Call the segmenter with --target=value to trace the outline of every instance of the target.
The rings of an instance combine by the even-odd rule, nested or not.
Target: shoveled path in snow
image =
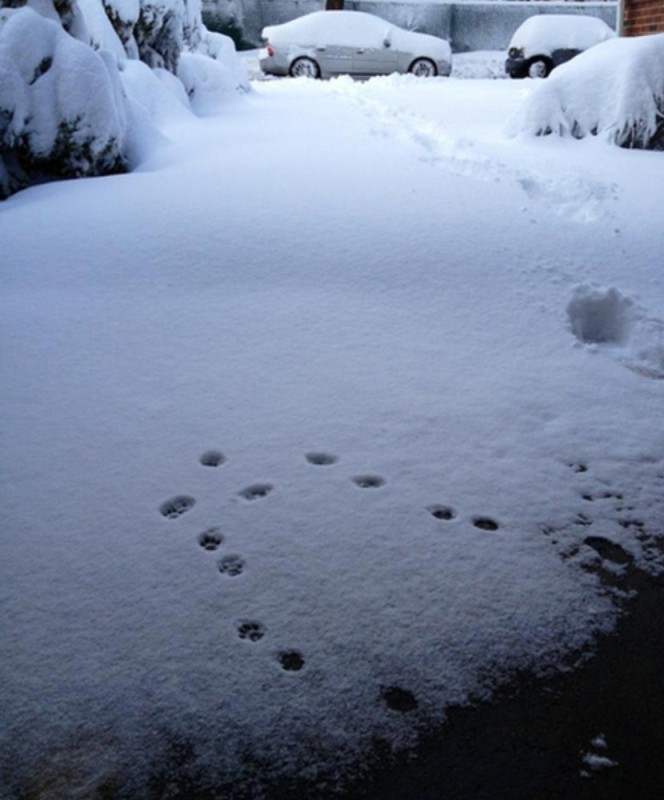
[[[608,575],[618,587],[627,567],[658,571],[664,475],[662,417],[662,164],[655,154],[621,152],[592,143],[514,142],[501,133],[524,88],[508,82],[404,79],[265,82],[209,120],[172,123],[171,143],[133,175],[35,188],[2,205],[5,423],[2,562],[7,651],[1,668],[10,778],[30,790],[61,780],[148,796],[160,786],[224,787],[230,794],[288,773],[317,786],[355,772],[378,741],[390,748],[415,745],[420,729],[442,722],[447,706],[486,697],[517,670],[564,670],[616,616],[616,597],[605,589]]]

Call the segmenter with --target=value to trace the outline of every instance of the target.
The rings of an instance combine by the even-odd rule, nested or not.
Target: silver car
[[[337,10],[314,12],[284,24],[266,27],[262,33],[267,48],[261,53],[260,66],[267,75],[320,78],[327,78],[343,74],[364,78],[393,73],[410,73],[425,77],[450,75],[452,60],[450,44],[445,40],[434,36],[404,30],[376,16],[362,12]]]

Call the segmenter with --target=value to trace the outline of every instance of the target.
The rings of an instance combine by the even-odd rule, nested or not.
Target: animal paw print
[[[218,568],[221,573],[229,577],[236,577],[242,574],[245,568],[246,561],[239,555],[229,554],[221,559],[218,564]]]
[[[385,483],[385,479],[379,476],[373,475],[360,475],[352,478],[353,483],[360,488],[365,489],[369,488],[373,489],[382,487]]]
[[[435,519],[443,521],[450,521],[456,517],[457,515],[456,511],[451,507],[443,505],[434,505],[427,508],[429,512]]]
[[[200,464],[207,467],[211,467],[215,468],[220,466],[225,463],[226,459],[223,453],[217,450],[208,450],[199,459]]]
[[[499,529],[499,525],[496,521],[489,517],[478,516],[473,518],[472,521],[473,524],[476,528],[487,531],[495,531]]]
[[[583,473],[588,471],[588,466],[583,462],[573,462],[568,464],[569,468],[575,473]]]
[[[306,460],[311,464],[317,466],[328,466],[337,463],[338,457],[332,454],[319,452],[313,452],[305,454]]]
[[[247,640],[254,643],[260,641],[265,635],[266,631],[265,627],[261,622],[253,620],[240,620],[237,624],[237,631],[240,639]]]
[[[213,526],[199,535],[198,540],[199,545],[204,549],[208,551],[212,551],[217,550],[222,543],[224,538],[219,528]]]
[[[596,500],[607,499],[614,499],[619,501],[623,501],[623,494],[618,492],[605,491],[594,494],[587,493],[582,494],[582,499],[588,502],[592,502]]]
[[[382,686],[381,691],[382,697],[389,709],[402,713],[406,713],[417,709],[418,705],[417,699],[414,694],[410,691],[397,686]]]
[[[168,519],[176,519],[191,509],[195,504],[195,498],[185,495],[178,495],[163,503],[160,507],[160,513]]]
[[[288,650],[278,653],[277,658],[283,670],[291,672],[302,670],[305,664],[304,656],[298,650]]]
[[[252,501],[264,498],[273,491],[274,487],[272,484],[266,483],[261,483],[257,484],[254,484],[245,488],[238,493],[242,498],[248,501]]]

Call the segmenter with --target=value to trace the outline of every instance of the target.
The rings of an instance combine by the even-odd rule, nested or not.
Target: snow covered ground
[[[286,774],[322,786],[359,770],[376,744],[411,747],[422,727],[443,722],[446,706],[486,696],[516,671],[569,669],[617,615],[622,576],[630,564],[661,571],[656,535],[662,535],[664,467],[664,286],[662,282],[664,161],[659,153],[625,151],[594,140],[510,139],[504,130],[533,83],[396,76],[368,81],[266,80],[203,120],[172,114],[167,143],[134,174],[41,186],[18,194],[0,206],[3,342],[2,551],[3,655],[1,671],[5,794],[11,797],[192,796],[192,788],[225,787],[228,798]]]

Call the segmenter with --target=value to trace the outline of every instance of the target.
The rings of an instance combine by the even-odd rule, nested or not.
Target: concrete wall
[[[400,2],[396,0],[346,0],[345,9],[370,12],[404,28],[433,34],[449,40],[455,53],[473,50],[504,50],[515,29],[527,18],[535,14],[566,13],[598,16],[615,29],[617,22],[617,0],[604,2],[556,2],[548,0],[500,0],[453,2],[442,0]],[[232,35],[239,47],[255,47],[260,45],[260,32],[264,26],[281,23],[324,8],[324,0],[203,0],[203,18],[210,30],[221,30]],[[636,2],[662,4],[663,0],[630,0]]]
[[[463,52],[471,50],[504,50],[517,27],[529,17],[538,14],[581,14],[600,17],[613,29],[617,29],[617,3],[579,3],[529,2],[489,3],[459,3],[453,5],[452,27],[450,41],[455,52]]]
[[[385,2],[366,0],[345,0],[345,9],[367,12],[381,17],[398,26],[406,29],[429,33],[449,39],[452,27],[453,4],[446,2],[410,2],[406,3],[394,2]]]

